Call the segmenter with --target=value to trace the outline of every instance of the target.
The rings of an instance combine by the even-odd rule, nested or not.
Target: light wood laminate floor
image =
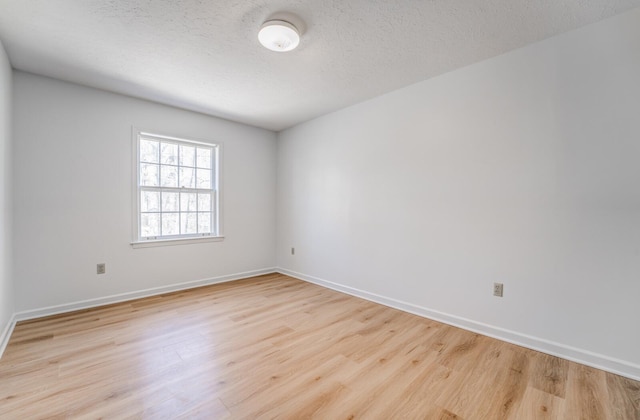
[[[281,275],[274,274],[18,323],[0,363],[0,419],[73,418],[217,418],[423,419],[640,419],[640,383],[635,381],[395,310]]]

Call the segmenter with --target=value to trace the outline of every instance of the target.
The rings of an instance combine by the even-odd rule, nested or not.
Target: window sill
[[[184,238],[172,239],[167,239],[132,242],[130,243],[133,248],[144,248],[166,246],[182,245],[202,243],[209,242],[219,242],[224,240],[225,236],[207,236],[205,237]]]

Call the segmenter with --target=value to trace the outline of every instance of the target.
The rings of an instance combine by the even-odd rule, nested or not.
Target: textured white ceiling
[[[640,0],[274,0],[0,0],[0,36],[14,68],[173,105],[277,131],[346,106],[616,14],[640,5]],[[258,43],[257,32],[264,21],[282,11],[295,13],[306,25],[299,49],[289,53],[278,53],[266,50]]]

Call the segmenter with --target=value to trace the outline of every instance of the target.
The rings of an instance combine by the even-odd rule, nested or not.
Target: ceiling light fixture
[[[295,49],[298,45],[300,41],[300,35],[297,28],[292,24],[283,20],[270,20],[263,23],[258,35],[258,38],[261,44],[267,49],[278,52],[286,52]]]

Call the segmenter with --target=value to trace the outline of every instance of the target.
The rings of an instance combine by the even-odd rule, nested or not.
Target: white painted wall
[[[321,283],[451,321],[498,336],[640,377],[640,114],[640,8],[630,12],[391,93],[311,121],[278,134],[278,265],[286,271]],[[492,282],[504,282],[504,299],[492,297]]]
[[[11,193],[12,189],[11,178],[11,147],[12,143],[11,120],[12,70],[2,43],[0,43],[0,166],[0,222],[1,226],[0,233],[0,356],[2,352],[3,339],[8,329],[14,310],[11,246]]]
[[[14,75],[14,223],[16,312],[26,311],[187,282],[275,267],[275,223],[276,137],[274,133],[208,116],[17,71]],[[224,232],[227,238],[222,242],[135,249],[130,246],[132,227],[132,129],[134,125],[160,133],[223,142]],[[96,263],[106,262],[107,274],[96,276]]]

